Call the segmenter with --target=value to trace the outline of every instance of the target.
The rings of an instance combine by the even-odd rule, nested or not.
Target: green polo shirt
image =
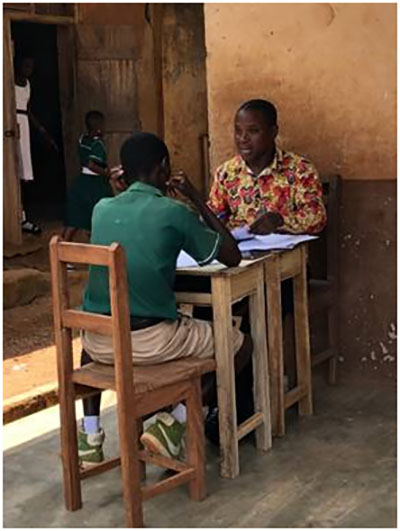
[[[209,263],[216,257],[222,240],[220,235],[207,227],[185,204],[164,196],[160,190],[152,186],[136,181],[124,192],[114,197],[101,199],[93,209],[91,243],[98,245],[109,245],[116,241],[123,246],[126,254],[128,275],[130,310],[131,316],[161,318],[176,320],[177,312],[174,290],[177,257],[181,250],[185,251],[201,265]],[[91,266],[89,270],[89,278],[85,293],[83,308],[87,311],[104,314],[110,314],[108,271],[105,267]]]

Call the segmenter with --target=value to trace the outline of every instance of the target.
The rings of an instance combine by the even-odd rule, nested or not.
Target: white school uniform
[[[34,179],[32,165],[30,141],[30,132],[29,121],[27,111],[31,91],[28,79],[24,88],[15,84],[15,94],[17,114],[17,121],[19,128],[19,139],[17,147],[18,155],[18,175],[21,180],[27,181],[31,181]]]

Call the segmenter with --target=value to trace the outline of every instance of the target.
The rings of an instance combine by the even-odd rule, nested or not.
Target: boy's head
[[[273,104],[265,100],[259,99],[250,100],[241,105],[236,114],[234,122],[235,134],[235,142],[238,150],[244,160],[250,164],[275,148],[275,139],[278,132],[277,115],[277,110]]]
[[[152,133],[138,132],[129,137],[124,143],[121,148],[120,155],[121,162],[124,172],[124,179],[128,185],[135,181],[141,181],[159,188],[165,194],[167,187],[167,182],[170,176],[169,152],[164,142],[158,137]]]
[[[85,118],[85,123],[88,133],[93,136],[104,136],[105,119],[105,115],[100,111],[96,110],[91,110],[86,113]]]

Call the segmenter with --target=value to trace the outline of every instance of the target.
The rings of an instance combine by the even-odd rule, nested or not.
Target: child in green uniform
[[[88,112],[85,117],[85,121],[87,132],[82,134],[79,140],[79,153],[81,165],[81,172],[73,184],[68,195],[65,227],[62,236],[65,241],[71,241],[78,230],[82,229],[89,232],[91,231],[91,221],[93,209],[99,200],[113,195],[112,189],[109,182],[109,170],[107,166],[106,150],[103,141],[105,119],[103,114],[99,111],[92,110]]]

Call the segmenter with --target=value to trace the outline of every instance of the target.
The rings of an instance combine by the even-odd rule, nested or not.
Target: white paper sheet
[[[249,228],[248,226],[242,226],[237,228],[236,228],[231,231],[232,236],[238,241],[242,241],[254,238],[254,234],[250,233]]]
[[[292,249],[301,243],[319,238],[316,236],[305,235],[277,234],[271,234],[263,236],[256,235],[251,239],[240,241],[238,245],[241,252],[246,252],[260,250],[264,251],[281,250],[287,250]]]
[[[317,236],[304,235],[278,234],[272,234],[264,236],[256,235],[252,234],[248,231],[248,227],[240,227],[239,229],[235,229],[231,232],[239,242],[238,245],[241,252],[283,250],[288,250],[292,249],[301,243],[312,240],[317,239]],[[198,263],[189,255],[185,251],[181,251],[177,260],[177,268],[197,267]],[[213,260],[209,265],[222,265],[217,260]]]
[[[188,254],[184,251],[182,250],[178,256],[177,263],[177,268],[196,267],[200,265]],[[213,260],[209,265],[215,265],[220,264],[217,260]]]

